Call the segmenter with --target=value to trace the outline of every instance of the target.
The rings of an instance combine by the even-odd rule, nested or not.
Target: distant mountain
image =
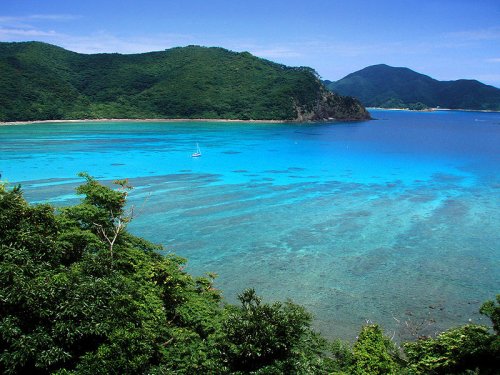
[[[365,106],[372,107],[399,108],[409,108],[421,109],[427,107],[438,107],[454,109],[491,110],[500,110],[500,89],[482,83],[475,80],[438,81],[428,76],[418,73],[407,68],[393,67],[383,64],[371,66],[350,74],[336,82],[325,81],[326,86],[332,91],[342,95],[357,97]]]
[[[220,48],[210,48],[195,46],[169,49],[164,51],[130,55],[114,54],[80,54],[41,42],[0,43],[0,121],[47,120],[56,119],[137,118],[212,118],[235,119],[318,120],[329,118],[344,119],[366,119],[370,115],[357,100],[342,97],[328,91],[312,69],[303,67],[293,68],[258,58],[246,52],[236,53]]]

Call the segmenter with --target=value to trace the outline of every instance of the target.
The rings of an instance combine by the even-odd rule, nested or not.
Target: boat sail
[[[192,155],[192,157],[201,157],[202,153],[201,155],[201,151],[197,142],[197,146],[196,153],[195,151]]]

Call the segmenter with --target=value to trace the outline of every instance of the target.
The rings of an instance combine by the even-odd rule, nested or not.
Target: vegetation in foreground
[[[299,120],[344,119],[366,119],[371,117],[359,101],[329,92],[312,69],[305,67],[292,68],[256,57],[247,52],[237,53],[220,48],[209,48],[192,46],[156,52],[128,55],[116,54],[79,54],[48,44],[37,42],[22,43],[0,43],[0,121],[120,118],[142,119],[146,118],[229,119]]]
[[[114,190],[102,185],[87,174],[82,174],[86,182],[76,190],[84,197],[78,205],[57,209],[48,204],[32,205],[26,202],[19,187],[10,188],[0,183],[0,372],[5,374],[244,374],[494,374],[500,367],[500,296],[483,304],[480,311],[492,319],[494,333],[484,326],[471,324],[451,329],[435,337],[424,337],[397,347],[377,325],[364,325],[353,347],[341,341],[328,342],[311,328],[312,317],[304,308],[290,301],[264,304],[252,288],[242,292],[239,305],[226,304],[213,285],[214,275],[194,277],[183,271],[185,260],[174,255],[163,257],[158,254],[159,246],[132,235],[125,229],[133,214],[125,205],[130,186],[124,181],[116,181],[118,188]]]

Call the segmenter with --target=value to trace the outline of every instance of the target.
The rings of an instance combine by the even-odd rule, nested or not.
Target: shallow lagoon
[[[43,124],[0,127],[0,169],[4,180],[22,183],[28,199],[34,202],[49,201],[59,204],[75,203],[74,187],[82,181],[75,176],[81,170],[103,180],[129,177],[136,188],[130,198],[138,213],[130,228],[132,232],[164,245],[167,252],[174,252],[189,259],[189,271],[196,274],[212,271],[220,275],[216,284],[233,303],[237,294],[247,287],[253,287],[267,300],[291,298],[307,307],[315,316],[315,326],[328,336],[354,339],[361,324],[368,320],[381,323],[389,333],[404,334],[396,320],[418,322],[427,318],[436,321],[421,333],[428,333],[469,321],[486,322],[477,313],[480,303],[500,292],[500,113],[375,111],[371,114],[378,120],[352,123],[291,124],[207,123],[100,123]],[[203,154],[202,158],[190,158],[198,141]]]

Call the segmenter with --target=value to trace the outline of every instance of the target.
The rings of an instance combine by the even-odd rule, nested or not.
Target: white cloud
[[[24,18],[28,20],[42,20],[61,21],[69,21],[81,18],[81,16],[68,14],[33,14],[35,15],[31,15],[24,17]]]
[[[96,53],[125,53],[123,54],[150,52],[162,50],[179,45],[179,41],[189,44],[191,37],[181,35],[177,36],[169,35],[164,35],[152,37],[121,37],[104,32],[93,34],[92,35],[82,36],[60,35],[54,43],[72,51],[89,54]]]
[[[20,37],[34,37],[38,38],[51,37],[56,37],[58,34],[54,31],[46,31],[29,28],[25,29],[17,28],[6,28],[0,27],[0,40],[11,40]]]
[[[253,43],[243,42],[236,40],[225,40],[222,46],[237,51],[248,51],[257,56],[265,58],[276,59],[296,59],[301,60],[313,56],[324,56],[325,60],[334,57],[340,57],[349,58],[363,56],[383,55],[396,51],[400,53],[405,44],[398,42],[379,44],[374,43],[356,44],[326,39],[317,39],[313,40],[307,40],[288,42],[283,42],[278,44],[258,43],[254,41]],[[414,52],[413,48],[407,52]]]
[[[102,31],[88,35],[83,36],[79,36],[38,29],[9,29],[0,27],[0,40],[5,41],[26,41],[37,40],[56,45],[75,52],[88,54],[99,53],[122,53],[126,54],[158,51],[182,45],[195,44],[197,40],[190,35],[172,34],[162,34],[149,37],[123,37]]]
[[[329,37],[320,37],[316,40],[286,41],[270,43],[266,41],[262,42],[227,38],[219,36],[202,35],[160,34],[136,36],[126,36],[109,33],[104,31],[85,35],[78,35],[64,34],[51,30],[46,30],[41,22],[45,20],[62,22],[75,19],[80,17],[69,14],[32,14],[20,17],[0,16],[0,40],[8,41],[31,40],[35,39],[60,46],[76,52],[89,53],[115,52],[122,53],[138,53],[163,49],[190,44],[197,44],[209,46],[220,46],[237,51],[248,51],[257,56],[273,60],[275,59],[288,64],[307,64],[308,56],[328,55],[336,57],[353,58],[364,56],[378,56],[395,52],[402,53],[406,44],[399,42],[379,44],[371,43],[360,44],[333,40]],[[407,53],[415,53],[416,49],[414,45]]]
[[[468,41],[485,41],[500,40],[500,27],[491,27],[489,28],[472,30],[468,30],[456,32],[453,32],[445,34],[445,37],[461,40]]]
[[[252,48],[248,48],[249,52],[257,56],[264,58],[281,58],[300,57],[301,53],[293,49],[286,47],[275,47],[265,48],[256,47]]]
[[[0,16],[0,24],[6,25],[13,24],[25,23],[27,22],[41,20],[60,21],[62,22],[74,20],[82,17],[68,14],[32,14],[34,15],[18,16]]]
[[[69,21],[80,18],[80,16],[68,14],[32,14],[23,16],[0,16],[0,41],[28,41],[35,40],[58,45],[69,50],[82,53],[103,53],[107,52],[130,53],[138,53],[159,50],[180,45],[193,43],[193,38],[188,35],[165,34],[155,35],[148,37],[126,37],[114,35],[106,32],[98,32],[87,35],[73,35],[44,28],[42,21],[61,22]]]
[[[50,40],[46,40],[43,38],[51,38],[59,36],[60,34],[53,30],[47,30],[33,25],[40,21],[58,21],[62,22],[76,19],[81,17],[75,15],[65,14],[32,14],[34,15],[18,16],[0,16],[0,40],[5,41],[9,41],[13,40],[17,41],[24,38],[35,38],[50,42]]]

